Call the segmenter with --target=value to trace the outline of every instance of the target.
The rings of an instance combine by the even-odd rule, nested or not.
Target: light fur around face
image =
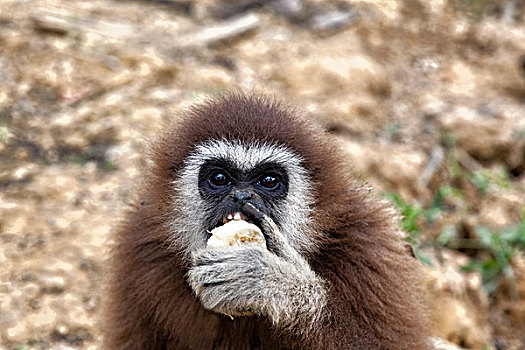
[[[283,167],[287,171],[289,182],[288,194],[285,200],[277,205],[274,213],[281,225],[280,230],[290,241],[294,248],[301,252],[311,251],[315,248],[313,229],[310,223],[310,217],[313,200],[311,189],[306,171],[302,165],[303,159],[285,146],[256,142],[244,145],[241,141],[213,140],[197,145],[185,161],[179,176],[172,182],[177,194],[173,198],[173,214],[167,223],[169,229],[172,233],[172,243],[189,257],[190,253],[205,248],[207,239],[209,235],[206,231],[205,220],[213,209],[209,203],[199,197],[198,180],[199,171],[205,162],[211,160],[221,160],[229,162],[242,171],[248,171],[263,163],[274,163]]]

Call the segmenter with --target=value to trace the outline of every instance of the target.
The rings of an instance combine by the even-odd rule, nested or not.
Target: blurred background
[[[236,1],[0,0],[0,349],[99,349],[100,294],[111,231],[125,207],[130,203],[146,162],[147,141],[181,109],[210,95],[234,89],[267,93],[288,101],[331,134],[347,157],[359,182],[395,205],[403,216],[400,223],[425,271],[421,278],[425,286],[434,335],[466,349],[525,349],[525,0],[242,0]]]

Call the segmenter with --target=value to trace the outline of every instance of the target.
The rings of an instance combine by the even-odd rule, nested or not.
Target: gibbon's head
[[[320,199],[333,192],[340,184],[338,165],[334,150],[325,140],[323,134],[310,126],[292,109],[272,99],[236,94],[231,94],[208,100],[185,111],[172,128],[167,130],[153,149],[153,175],[154,201],[161,204],[159,209],[166,225],[169,243],[175,248],[187,254],[205,247],[211,230],[237,217],[245,218],[241,210],[245,203],[251,203],[262,212],[271,217],[293,246],[300,252],[314,251],[317,238],[314,233],[315,222],[312,218]]]

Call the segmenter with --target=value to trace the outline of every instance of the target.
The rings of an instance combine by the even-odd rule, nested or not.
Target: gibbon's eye
[[[224,174],[220,172],[217,172],[210,177],[209,182],[214,186],[218,187],[222,187],[228,185],[230,182],[227,176]]]
[[[259,182],[262,186],[268,189],[274,189],[278,186],[279,182],[279,181],[275,176],[271,175],[264,175]]]

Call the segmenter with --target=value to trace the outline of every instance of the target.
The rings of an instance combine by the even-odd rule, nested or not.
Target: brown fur
[[[152,157],[154,165],[147,174],[141,197],[141,204],[130,210],[126,220],[117,233],[111,261],[111,278],[107,288],[105,336],[105,348],[110,349],[273,349],[296,348],[345,349],[424,349],[426,336],[417,289],[418,263],[409,256],[396,235],[395,223],[388,209],[369,198],[363,191],[355,190],[337,151],[321,133],[309,126],[291,110],[272,100],[238,94],[232,94],[214,99],[190,109],[165,132],[153,147]],[[171,212],[172,181],[182,167],[184,159],[196,144],[215,138],[237,139],[247,141],[260,139],[286,145],[302,156],[314,186],[316,207],[313,219],[320,228],[317,247],[307,259],[313,270],[327,282],[329,301],[325,317],[316,327],[316,331],[307,333],[296,330],[291,333],[274,328],[263,318],[249,317],[229,318],[204,309],[187,284],[185,277],[189,264],[168,242],[169,233],[163,224]]]

